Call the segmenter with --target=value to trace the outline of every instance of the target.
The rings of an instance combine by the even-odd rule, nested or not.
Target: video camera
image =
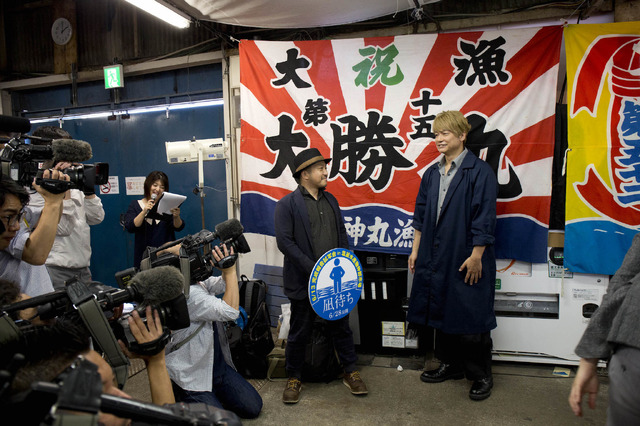
[[[215,226],[215,233],[205,229],[197,233],[158,248],[148,247],[140,265],[140,273],[133,267],[116,273],[116,280],[120,288],[130,288],[130,283],[135,281],[137,276],[142,273],[148,273],[162,267],[172,267],[172,274],[181,274],[184,285],[182,289],[182,298],[189,295],[190,285],[202,281],[211,276],[213,268],[212,263],[218,268],[223,269],[233,266],[237,259],[239,253],[250,253],[250,248],[243,235],[243,227],[237,219],[230,219]],[[158,309],[163,325],[173,330],[179,329],[189,325],[188,311],[182,309],[182,301],[176,301],[177,306],[167,302]],[[130,331],[127,319],[123,316],[114,326],[114,333],[133,351],[138,353],[145,348],[139,347]],[[233,253],[216,262],[213,257],[212,250],[212,245],[216,240],[222,251],[222,245],[226,244],[230,253],[233,248]],[[146,322],[145,303],[136,308],[141,318]],[[180,244],[179,254],[176,255],[165,250]],[[168,288],[167,284],[159,288]],[[159,275],[158,280],[165,279]]]
[[[109,169],[108,163],[83,164],[63,170],[70,178],[69,182],[42,178],[41,165],[46,162],[52,162],[51,167],[61,161],[72,163],[80,163],[89,160],[92,156],[91,146],[87,142],[71,139],[55,139],[25,135],[32,128],[29,119],[18,117],[0,115],[0,138],[7,140],[3,136],[9,135],[8,141],[0,152],[0,163],[2,174],[6,174],[21,185],[30,187],[35,177],[36,183],[52,193],[62,193],[69,189],[80,189],[86,192],[94,192],[94,185],[102,185],[108,183]],[[32,143],[27,145],[26,139],[30,139]],[[40,144],[32,144],[36,140]]]
[[[165,330],[164,336],[158,340],[143,344],[138,344],[130,329],[128,319],[132,311],[119,318],[111,324],[115,337],[123,342],[128,349],[132,352],[141,355],[153,355],[164,349],[170,338],[170,334],[166,330],[176,330],[187,328],[190,324],[189,314],[187,306],[186,298],[183,292],[183,278],[179,271],[175,268],[171,268],[171,274],[176,277],[180,276],[180,281],[173,279],[173,282],[180,284],[170,286],[165,283],[162,287],[162,292],[167,293],[160,298],[168,299],[157,304],[151,304],[142,300],[134,310],[137,311],[144,324],[146,324],[148,319],[146,316],[146,307],[152,305],[152,309],[157,311],[161,322]],[[164,275],[164,271],[158,274],[158,270],[153,271],[154,276]],[[178,293],[176,297],[172,297],[173,293]],[[127,289],[131,288],[131,285],[124,288]],[[166,279],[164,276],[159,280]]]
[[[190,323],[186,301],[182,274],[176,268],[168,266],[138,273],[130,280],[130,285],[122,289],[117,289],[104,286],[101,290],[76,279],[68,281],[65,288],[0,307],[2,318],[0,325],[0,343],[20,338],[20,321],[16,321],[12,327],[9,322],[14,323],[10,318],[19,311],[30,308],[37,308],[38,315],[42,320],[59,317],[66,317],[75,322],[82,322],[90,332],[95,342],[105,354],[106,359],[114,369],[119,386],[126,382],[129,362],[117,343],[116,335],[124,341],[132,351],[141,355],[154,355],[164,348],[170,337],[170,331],[188,327]],[[162,337],[146,344],[138,345],[133,335],[129,332],[126,317],[116,321],[107,321],[113,316],[111,310],[125,303],[138,303],[143,317],[146,306],[151,306],[158,311],[165,331]]]
[[[10,388],[21,367],[28,368],[25,355],[18,348],[28,349],[32,343],[10,346],[16,350],[10,357],[4,356],[4,362],[0,366],[0,409],[6,422],[11,424],[40,425],[60,425],[69,423],[76,425],[95,425],[100,412],[114,415],[124,419],[129,419],[137,424],[162,425],[223,425],[232,426],[241,425],[241,421],[235,413],[226,410],[200,403],[174,403],[161,406],[124,397],[103,393],[103,378],[99,372],[99,367],[80,354],[65,370],[49,381],[36,381],[30,384],[30,389],[25,391],[11,392]],[[25,339],[31,342],[41,336],[32,328]],[[2,328],[6,313],[0,316],[0,329]],[[38,359],[38,355],[31,353],[29,357]]]
[[[11,397],[4,397],[0,389],[0,410],[9,422],[30,425],[38,424],[43,425],[54,424],[95,425],[98,412],[111,414],[124,419],[130,419],[134,424],[202,426],[216,425],[237,426],[242,424],[238,416],[233,412],[201,403],[184,403],[166,404],[161,406],[128,398],[103,393],[103,386],[97,365],[80,356],[51,382],[38,381],[32,384],[30,391]],[[11,377],[11,370],[0,366],[0,386]]]
[[[90,145],[86,142],[70,139],[59,139],[53,140],[46,138],[38,138],[38,139],[51,142],[51,145],[37,145],[25,143],[23,138],[14,138],[9,141],[0,153],[0,161],[2,161],[2,173],[7,175],[23,186],[30,186],[35,177],[37,184],[42,186],[51,193],[62,193],[69,189],[93,190],[94,185],[102,185],[108,183],[109,171],[109,164],[103,162],[91,164],[83,164],[62,170],[71,178],[69,182],[60,181],[51,179],[43,179],[41,167],[43,163],[49,160],[75,162],[86,161],[92,156]]]
[[[170,265],[179,268],[184,277],[186,296],[189,291],[188,287],[211,276],[214,266],[220,269],[228,268],[234,265],[240,253],[250,253],[250,248],[243,234],[243,227],[237,219],[230,219],[215,226],[215,232],[204,229],[195,234],[191,235],[159,248],[148,248],[140,264],[140,269],[145,270],[165,265]],[[216,245],[221,248],[224,243],[230,252],[233,248],[233,253],[216,262],[213,257],[212,250]],[[165,250],[181,243],[179,255],[169,253]],[[211,244],[218,240],[218,244]]]

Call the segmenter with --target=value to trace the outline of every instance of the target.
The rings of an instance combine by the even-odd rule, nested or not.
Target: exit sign
[[[103,66],[104,73],[105,89],[121,88],[124,87],[123,74],[123,66],[121,65]]]

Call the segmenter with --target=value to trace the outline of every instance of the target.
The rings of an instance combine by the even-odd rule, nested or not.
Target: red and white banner
[[[273,236],[273,213],[276,201],[297,187],[291,175],[295,155],[305,148],[317,147],[325,157],[330,157],[328,190],[338,198],[353,249],[399,253],[409,253],[413,236],[411,223],[416,195],[422,174],[440,156],[433,143],[432,122],[436,114],[445,110],[460,110],[473,126],[466,147],[493,166],[499,181],[497,238],[496,247],[498,257],[537,262],[545,261],[549,218],[557,77],[562,27],[546,27],[490,32],[475,32],[336,40],[292,42],[241,41],[240,46],[241,106],[241,148],[242,181],[241,218],[246,231]]]

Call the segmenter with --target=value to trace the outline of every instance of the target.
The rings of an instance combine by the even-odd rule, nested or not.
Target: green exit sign
[[[123,66],[121,65],[103,66],[104,73],[105,89],[121,88],[124,87],[123,74]]]

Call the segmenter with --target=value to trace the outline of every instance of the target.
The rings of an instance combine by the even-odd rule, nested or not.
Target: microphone
[[[4,132],[13,133],[13,132],[20,133],[26,133],[30,131],[31,125],[29,120],[24,118],[17,117],[5,115],[0,115],[0,132]]]
[[[182,294],[184,287],[184,278],[181,272],[176,268],[172,266],[162,266],[139,272],[131,279],[131,283],[127,288],[113,292],[104,294],[104,299],[106,299],[106,308],[110,309],[123,303],[135,301],[139,303],[141,308],[151,305],[157,305],[175,298]]]
[[[131,280],[131,284],[124,289],[97,293],[97,298],[103,311],[107,311],[121,304],[131,302],[137,302],[143,307],[150,305],[157,305],[174,299],[183,293],[184,285],[184,277],[178,269],[172,266],[162,266],[137,273]],[[73,309],[66,288],[3,306],[1,310],[8,313],[38,306],[38,314],[43,319],[52,318]]]
[[[141,304],[142,306],[155,305],[171,300],[183,293],[184,285],[184,277],[180,270],[172,266],[161,266],[140,272],[132,278],[132,285],[137,286],[143,297]]]
[[[188,327],[190,322],[186,299],[184,295],[184,277],[180,270],[172,266],[162,266],[142,271],[135,275],[131,280],[131,284],[127,289],[132,289],[139,295],[134,299],[139,303],[136,309],[139,313],[141,317],[145,317],[145,310],[147,306],[151,306],[157,309],[163,325],[172,330],[176,330]]]
[[[234,265],[239,253],[246,253],[250,252],[249,246],[243,235],[244,230],[242,224],[236,219],[232,218],[215,226],[215,235],[225,244],[231,243],[231,247],[234,248],[234,253],[229,255],[214,263],[214,265],[220,269],[225,269]]]
[[[158,194],[155,193],[151,194],[151,200],[154,201],[154,205],[155,205],[155,201],[157,197],[157,195]],[[145,217],[147,217],[147,214],[148,216],[150,210],[147,210],[146,214],[145,212]]]
[[[80,163],[89,160],[92,156],[92,149],[90,144],[84,141],[72,139],[54,139],[51,143],[52,147],[54,163],[61,162]]]
[[[242,225],[237,219],[233,218],[221,223],[220,223],[215,226],[215,233],[218,238],[222,241],[226,241],[231,240],[238,238],[242,234],[244,230]]]

